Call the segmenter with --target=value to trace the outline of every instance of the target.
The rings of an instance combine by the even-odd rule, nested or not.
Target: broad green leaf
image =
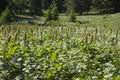
[[[62,67],[62,66],[56,63],[55,66],[57,69],[61,69]]]
[[[11,50],[8,51],[7,55],[14,55],[15,51],[17,50],[18,46],[13,47]]]
[[[51,56],[50,60],[53,62],[56,60],[56,55],[57,57],[56,53],[52,53]]]
[[[52,75],[52,73],[48,72],[47,75],[48,80]]]

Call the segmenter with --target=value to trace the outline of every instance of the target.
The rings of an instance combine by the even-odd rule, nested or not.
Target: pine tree
[[[58,20],[59,16],[58,18],[59,15],[57,6],[54,0],[53,2],[50,6],[46,12],[43,13],[45,13],[46,21],[57,20]]]

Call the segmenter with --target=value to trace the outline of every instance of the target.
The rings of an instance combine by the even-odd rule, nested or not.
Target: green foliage
[[[43,10],[44,16],[46,17],[46,21],[48,21],[52,19],[51,16],[52,18],[51,14],[52,16],[51,12],[51,9],[49,7],[47,11]]]
[[[91,6],[91,1],[93,0],[68,0],[70,1],[66,0],[65,0],[66,2],[66,7],[69,13],[71,10],[71,8],[74,8],[75,12],[81,14],[84,12],[85,12],[89,11]],[[84,4],[84,5],[83,6],[83,4]]]
[[[1,15],[2,11],[4,11],[6,7],[9,7],[9,9],[12,13],[17,14],[31,15],[35,15],[42,16],[43,14],[42,15],[42,10],[46,10],[47,9],[52,5],[53,6],[52,8],[54,7],[53,11],[51,11],[51,14],[53,14],[53,19],[57,20],[58,19],[57,14],[58,16],[58,12],[69,12],[71,11],[71,7],[73,7],[76,13],[81,14],[85,13],[84,12],[88,13],[86,12],[92,11],[100,13],[112,13],[119,12],[120,10],[120,0],[96,0],[98,1],[94,0],[0,0],[0,13]],[[49,10],[48,9],[48,14],[49,14]],[[54,4],[56,5],[53,5]]]
[[[109,80],[119,80],[120,78],[120,38],[119,23],[118,25],[114,24],[114,26],[110,24],[110,23],[115,20],[112,20],[118,18],[117,20],[120,20],[119,19],[118,15],[120,14],[114,15],[105,15],[100,17],[100,16],[93,18],[95,16],[92,16],[93,20],[94,21],[89,24],[75,25],[74,26],[70,24],[68,26],[64,27],[53,26],[53,27],[48,26],[44,27],[33,25],[35,26],[20,24],[2,25],[0,28],[0,35],[1,33],[0,40],[0,79],[3,80],[104,80],[102,79]],[[98,19],[103,21],[97,23]],[[82,15],[83,19],[86,18],[86,15],[84,18]],[[88,15],[87,17],[89,20]],[[112,17],[115,16],[117,17]]]
[[[59,16],[57,7],[54,1],[53,3],[48,9],[46,12],[44,12],[46,19],[46,21],[57,20],[58,20],[58,16]]]
[[[41,15],[42,13],[41,14],[42,8],[42,1],[40,0],[30,0],[30,6],[29,11],[31,15]]]
[[[67,23],[67,26],[63,27],[54,26],[50,27],[50,26],[46,27],[26,25],[22,24],[6,25],[2,25],[0,28],[0,80],[104,80],[102,79],[109,80],[120,80],[120,27],[120,23],[119,14],[115,15],[106,15],[101,17],[97,16],[82,16],[83,19],[87,19],[87,21],[90,21],[89,24],[85,24],[88,22],[78,22],[81,24],[71,24]],[[11,22],[13,17],[12,12],[16,11],[18,9],[22,10],[24,7],[19,6],[19,8],[16,8],[12,3],[10,4],[9,5],[9,9],[7,8],[2,14],[1,18],[1,22],[5,23],[7,22]],[[48,11],[46,15],[47,18],[46,21],[51,21],[51,24],[58,24],[58,22],[52,22],[52,20],[57,20],[58,18],[58,13],[57,8],[55,4],[52,4]],[[105,2],[100,3],[99,9],[104,11],[111,9],[111,6],[107,5],[108,0],[104,0]],[[30,6],[34,10],[33,14],[36,14],[36,12],[41,10],[41,8],[37,9],[39,8],[36,5],[37,0],[32,0],[34,3]],[[71,21],[75,22],[76,21],[75,12],[71,10]],[[77,6],[76,11],[78,11],[79,7],[77,3]],[[66,21],[65,16],[63,18],[64,22]],[[83,7],[79,10],[83,12]],[[32,21],[28,23],[35,24],[33,23],[37,21],[32,22]],[[19,0],[18,4],[20,4],[19,2],[23,1],[24,0]],[[16,4],[18,0],[14,0]],[[117,5],[117,9],[119,10],[119,8]],[[109,4],[111,5],[111,1]],[[97,4],[99,3],[98,1]]]
[[[92,2],[93,6],[92,4],[93,8],[97,9],[99,12],[100,13],[104,14],[108,13],[112,13],[116,12],[117,9],[118,11],[120,10],[116,8],[118,8],[118,4],[120,4],[120,2],[117,0],[110,0],[112,1],[108,0],[99,0],[95,1],[97,0],[92,0]]]
[[[3,11],[0,17],[0,23],[8,23],[12,22],[13,18],[13,14],[11,12],[7,7],[5,10],[6,11]]]
[[[76,22],[76,18],[75,11],[73,10],[71,10],[70,17],[70,21],[72,22]]]

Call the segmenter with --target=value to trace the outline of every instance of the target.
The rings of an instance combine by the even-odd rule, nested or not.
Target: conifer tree
[[[53,2],[45,13],[46,19],[46,21],[57,20],[58,20],[59,16],[58,18],[59,15],[57,6],[54,0]]]

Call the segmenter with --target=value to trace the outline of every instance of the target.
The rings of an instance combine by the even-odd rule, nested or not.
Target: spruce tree
[[[43,13],[45,13],[46,21],[57,20],[58,20],[59,16],[58,18],[59,15],[57,6],[54,0],[53,2],[50,6],[46,12]]]

